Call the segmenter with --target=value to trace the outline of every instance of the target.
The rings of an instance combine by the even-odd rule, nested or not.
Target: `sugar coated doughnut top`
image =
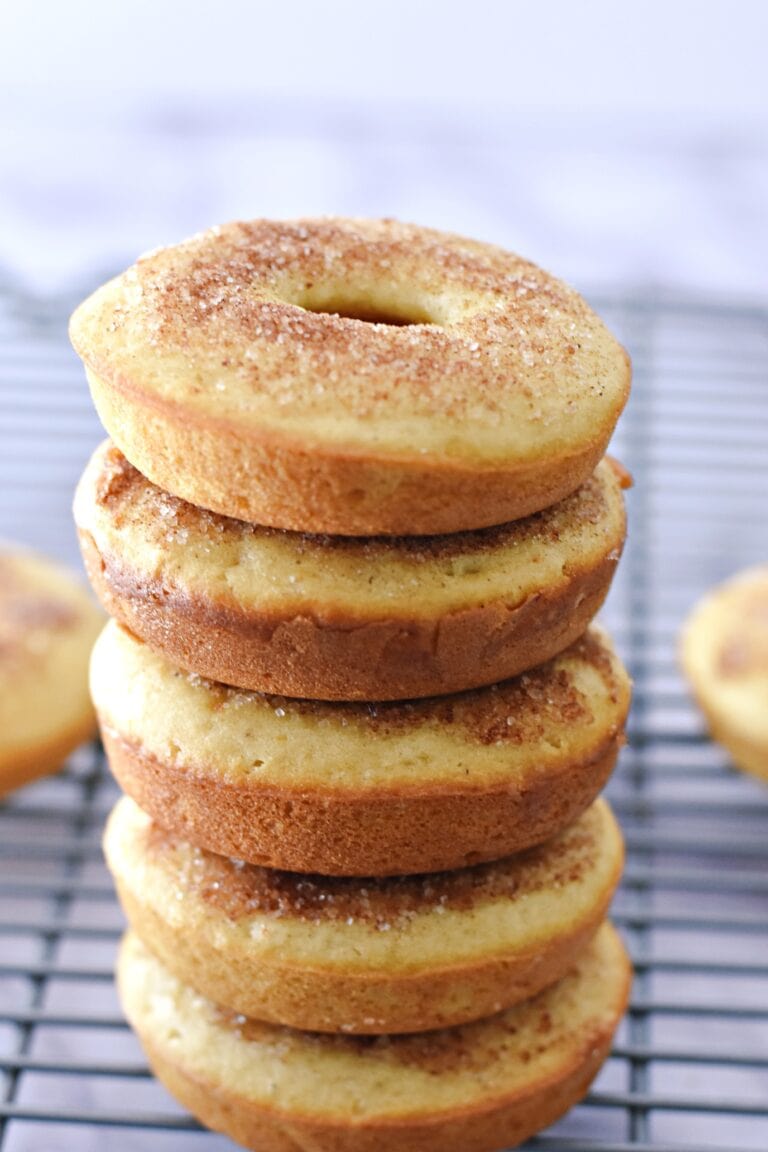
[[[145,257],[82,304],[71,321],[72,343],[85,362],[102,421],[125,455],[151,479],[175,494],[222,513],[283,527],[348,534],[451,531],[510,520],[546,506],[578,487],[601,456],[628,394],[629,370],[626,353],[576,292],[529,262],[497,247],[394,221],[327,218],[286,223],[262,220],[225,225]]]

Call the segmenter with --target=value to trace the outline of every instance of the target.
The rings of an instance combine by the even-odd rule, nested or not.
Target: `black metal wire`
[[[709,743],[676,670],[676,637],[682,617],[705,588],[742,567],[768,558],[768,308],[657,296],[651,293],[618,293],[595,302],[634,354],[636,389],[612,449],[633,471],[637,487],[629,494],[631,537],[605,616],[636,682],[628,749],[607,792],[625,829],[629,860],[614,914],[634,957],[636,977],[628,1019],[617,1037],[611,1060],[585,1103],[527,1147],[538,1152],[765,1152],[768,1147],[768,789],[729,768],[726,755]],[[221,1137],[202,1132],[151,1079],[140,1049],[123,1022],[110,976],[122,922],[100,854],[100,830],[116,792],[96,746],[80,750],[63,773],[18,793],[0,809],[0,1151],[103,1148],[123,1152],[139,1148],[212,1152],[230,1147]],[[65,318],[72,300],[35,300],[0,278],[0,533],[76,562],[68,501],[84,460],[101,435],[78,364],[66,345]]]

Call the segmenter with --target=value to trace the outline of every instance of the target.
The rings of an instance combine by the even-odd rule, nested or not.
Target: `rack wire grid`
[[[629,739],[608,793],[625,831],[629,858],[613,914],[631,949],[636,973],[631,1006],[608,1063],[584,1103],[526,1147],[544,1152],[669,1152],[768,1148],[768,788],[732,770],[724,753],[709,741],[676,670],[676,640],[685,613],[709,586],[748,564],[767,559],[768,308],[675,298],[645,291],[594,298],[595,304],[633,353],[635,389],[612,449],[634,473],[635,489],[629,494],[630,540],[604,615],[635,680]],[[113,987],[112,966],[122,921],[100,853],[100,828],[117,794],[96,744],[78,750],[60,775],[21,790],[0,809],[0,1149],[4,1152],[78,1149],[224,1152],[230,1142],[200,1129],[150,1076],[138,1044],[124,1023]],[[90,449],[101,435],[79,367],[65,340],[65,316],[73,300],[34,300],[8,282],[0,283],[0,533],[77,562],[69,505],[71,491]]]

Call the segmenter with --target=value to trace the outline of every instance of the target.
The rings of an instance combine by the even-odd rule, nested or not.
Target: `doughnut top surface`
[[[258,422],[263,435],[327,438],[351,448],[362,440],[394,454],[430,449],[456,457],[503,458],[509,451],[536,454],[542,442],[560,439],[562,423],[588,428],[596,413],[622,406],[627,376],[624,351],[577,293],[528,261],[493,246],[388,220],[329,219],[282,223],[263,220],[214,228],[177,246],[153,252],[98,291],[76,313],[71,327],[75,346],[93,371],[221,419]]]
[[[234,689],[183,672],[111,621],[95,646],[91,667],[91,688],[104,727],[166,763],[241,782],[248,787],[310,788],[325,792],[400,789],[421,794],[433,787],[470,791],[507,781],[515,766],[522,773],[554,764],[578,762],[595,757],[623,724],[629,701],[629,680],[605,633],[595,624],[567,650],[535,670],[491,687],[422,700],[379,703],[344,703],[301,700]]]
[[[520,518],[563,499],[585,481],[603,454],[629,390],[629,363],[625,352],[577,293],[536,266],[497,247],[394,221],[329,218],[287,222],[261,220],[224,225],[144,257],[85,301],[71,319],[71,338],[87,369],[96,407],[109,433],[130,462],[157,485],[203,508],[273,527],[348,535],[441,533],[478,528]]]
[[[509,909],[513,903],[550,898],[553,890],[576,887],[607,868],[604,857],[615,859],[617,836],[606,801],[598,800],[574,823],[547,843],[500,860],[445,872],[378,878],[324,877],[261,867],[203,850],[151,821],[133,801],[123,796],[112,818],[113,856],[127,850],[144,866],[161,868],[188,897],[232,922],[262,917],[300,921],[308,924],[329,923],[409,930],[416,916],[433,917],[438,908],[441,933],[452,920],[448,913],[464,913],[495,903]],[[498,942],[499,922],[495,926]]]
[[[132,935],[123,941],[117,976],[124,1010],[157,1061],[166,1053],[175,1064],[181,1061],[189,1071],[188,1100],[204,1107],[205,1092],[225,1101],[218,1127],[234,1131],[234,1101],[248,1105],[251,1131],[237,1130],[239,1141],[256,1148],[267,1124],[284,1122],[308,1148],[307,1129],[318,1150],[357,1148],[362,1131],[365,1149],[474,1149],[515,1146],[535,1129],[547,1125],[583,1092],[596,1071],[588,1062],[605,1058],[609,1039],[627,1002],[630,977],[629,961],[617,933],[605,923],[568,977],[537,997],[491,1017],[460,1028],[396,1037],[329,1036],[272,1026],[218,1009],[173,978]],[[466,1138],[490,1109],[511,1100],[522,1110],[495,1129],[487,1141]],[[439,1122],[467,1122],[456,1139],[429,1139]],[[570,1100],[559,1102],[560,1083],[572,1075]],[[334,1122],[345,1130],[349,1138],[336,1140],[330,1126]],[[375,1141],[366,1135],[377,1121],[383,1125]],[[543,1099],[554,1103],[542,1119]],[[276,1141],[262,1144],[264,1148],[281,1148]],[[327,1126],[309,1128],[311,1120]]]

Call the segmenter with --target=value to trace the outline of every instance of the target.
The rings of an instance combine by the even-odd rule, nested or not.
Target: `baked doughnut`
[[[70,338],[86,366],[96,408],[109,434],[129,460],[158,486],[194,504],[233,517],[284,529],[347,535],[447,533],[507,522],[551,506],[585,482],[602,456],[627,396],[630,376],[628,356],[576,292],[522,258],[490,245],[394,221],[329,218],[282,222],[262,220],[224,225],[150,254],[85,300],[72,317]]]
[[[263,869],[198,849],[156,825],[126,796],[114,808],[105,835],[105,853],[131,928],[179,979],[219,1005],[259,1019],[319,1032],[398,1033],[435,1029],[480,1018],[528,998],[567,973],[604,918],[623,866],[622,836],[606,802],[598,800],[573,825],[542,846],[493,863],[443,873],[384,879],[336,879]]]
[[[514,1145],[551,1124],[584,1095],[610,1050],[611,1039],[628,1001],[631,971],[624,947],[611,925],[604,924],[568,976],[536,997],[485,1020],[436,1032],[377,1038],[308,1033],[259,1022],[217,1008],[177,980],[131,935],[123,943],[118,966],[119,991],[126,1015],[139,1036],[153,1070],[170,1092],[205,1124],[257,1152],[407,1152],[486,1152]]]
[[[156,488],[108,442],[97,449],[77,489],[75,512],[83,554],[92,584],[108,612],[146,642],[185,669],[239,687],[318,699],[400,699],[449,693],[505,679],[547,660],[582,634],[605,598],[624,542],[625,520],[621,486],[627,476],[606,460],[578,491],[551,509],[501,527],[441,537],[344,538],[281,532],[205,512]]]
[[[369,704],[322,703],[249,693],[187,675],[111,621],[94,648],[91,677],[92,691],[111,768],[123,790],[162,826],[211,851],[270,867],[329,875],[381,876],[448,869],[498,858],[546,840],[575,819],[594,799],[609,775],[621,743],[629,698],[629,682],[607,639],[595,628],[549,663],[518,678],[468,693],[407,703]]]
[[[71,573],[42,556],[14,547],[0,545],[0,795],[58,767],[71,751],[96,732],[95,718],[88,692],[88,663],[91,647],[103,624],[103,615]]]
[[[694,609],[684,627],[681,649],[683,668],[715,740],[723,745],[740,768],[768,781],[768,564],[748,569],[712,591]]]

